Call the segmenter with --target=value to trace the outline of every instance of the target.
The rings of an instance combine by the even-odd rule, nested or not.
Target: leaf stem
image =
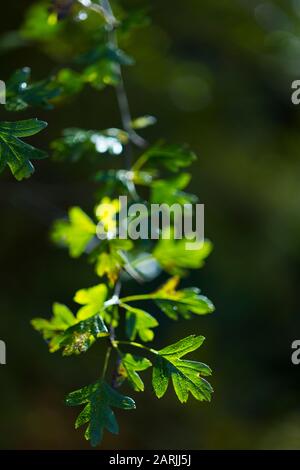
[[[135,347],[141,349],[143,349],[153,354],[157,355],[157,351],[142,344],[132,341],[114,341],[114,343],[116,346],[117,347],[119,345],[125,345]]]
[[[120,304],[128,302],[138,301],[143,300],[151,300],[156,298],[157,297],[153,294],[142,294],[140,295],[135,295],[129,296],[122,298],[119,299]]]

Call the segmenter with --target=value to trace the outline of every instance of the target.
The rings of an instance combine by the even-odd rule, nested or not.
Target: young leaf
[[[34,119],[13,122],[0,122],[0,171],[3,170],[7,163],[10,168],[12,173],[18,181],[33,175],[34,168],[30,160],[33,159],[42,159],[47,157],[46,153],[20,140],[19,137],[26,137],[34,135],[41,131],[47,126],[46,122]]]
[[[95,341],[99,337],[108,335],[108,331],[103,319],[99,314],[104,302],[104,293],[106,295],[106,286],[102,285],[102,289],[98,289],[93,292],[88,292],[91,290],[81,291],[77,292],[77,303],[85,301],[85,295],[90,299],[85,302],[91,302],[78,311],[76,318],[67,306],[57,303],[53,304],[53,317],[50,321],[40,318],[33,319],[31,323],[36,330],[42,333],[45,340],[49,342],[49,348],[50,352],[55,352],[63,348],[63,355],[79,354],[87,351]],[[100,297],[93,299],[93,294],[96,298],[96,292]]]
[[[189,166],[192,162],[196,160],[196,155],[187,148],[181,146],[159,144],[153,147],[152,147],[143,154],[141,156],[137,161],[133,167],[133,170],[139,170],[145,165],[151,167],[160,165],[173,172],[177,172],[183,168]]]
[[[158,326],[158,323],[156,319],[148,313],[140,309],[132,307],[129,305],[121,303],[121,305],[126,311],[126,334],[130,340],[135,340],[137,335],[145,342],[152,341],[154,337],[154,333],[151,328],[154,328]]]
[[[41,332],[45,340],[50,340],[68,328],[76,323],[76,318],[68,307],[62,304],[58,303],[54,303],[53,308],[53,316],[51,320],[46,320],[42,318],[36,318],[31,321],[32,326],[38,331]]]
[[[214,306],[210,300],[206,297],[201,295],[198,288],[189,288],[176,291],[180,278],[177,276],[168,280],[160,289],[153,293],[147,294],[140,296],[131,296],[120,299],[121,303],[126,303],[139,300],[153,300],[171,319],[176,320],[178,319],[178,315],[180,315],[187,319],[191,317],[191,313],[201,315],[211,313],[214,311]]]
[[[109,254],[104,252],[99,255],[97,262],[96,268],[96,272],[99,277],[104,277],[102,276],[107,275],[110,285],[114,285],[118,278],[120,273],[121,268],[123,264],[122,259],[118,253],[113,252]]]
[[[172,379],[175,392],[180,402],[186,402],[190,392],[197,400],[204,401],[210,401],[213,390],[211,386],[202,376],[206,376],[211,375],[211,369],[205,364],[198,362],[187,360],[182,360],[181,357],[199,348],[204,341],[204,337],[192,335],[180,341],[157,352],[157,355],[154,364],[152,380],[154,391],[159,399],[166,393],[170,379]]]
[[[153,255],[165,271],[170,274],[182,277],[187,274],[187,269],[200,269],[205,263],[206,258],[208,257],[212,250],[212,244],[210,241],[206,240],[202,243],[195,244],[194,250],[187,250],[186,247],[187,240],[185,239],[178,240],[161,238],[155,247]]]
[[[210,300],[207,297],[200,295],[200,290],[197,288],[190,288],[179,290],[175,290],[179,282],[179,277],[173,277],[167,281],[167,283],[158,290],[154,295],[155,302],[162,311],[173,320],[177,320],[179,315],[186,319],[191,318],[191,314],[201,315],[211,313],[214,311],[214,306]]]
[[[103,309],[104,303],[107,297],[108,290],[106,284],[100,284],[87,289],[81,289],[75,294],[74,301],[79,304],[84,306],[77,311],[77,320],[85,320],[95,315],[100,313]]]
[[[118,374],[121,378],[123,382],[126,378],[135,391],[144,391],[144,384],[142,380],[137,372],[143,371],[149,368],[152,364],[147,358],[143,358],[138,356],[129,354],[125,354],[121,359],[121,363],[118,370]]]
[[[76,258],[80,256],[86,249],[89,244],[96,234],[96,226],[92,220],[78,207],[74,207],[69,210],[69,221],[61,220],[56,221],[53,227],[52,234],[52,240],[56,243],[63,246],[67,246],[69,249],[70,256]]]
[[[78,417],[75,424],[76,429],[83,425],[89,423],[85,433],[85,438],[90,441],[92,446],[96,446],[101,442],[103,435],[105,429],[114,434],[118,434],[119,428],[112,408],[118,408],[126,410],[135,409],[135,403],[131,398],[122,395],[113,389],[101,379],[95,383],[73,392],[66,397],[66,405],[73,406],[86,405]]]
[[[165,203],[170,205],[177,204],[181,205],[194,203],[197,201],[197,197],[191,194],[186,193],[180,190],[185,188],[189,183],[191,178],[191,175],[187,173],[182,173],[174,178],[166,180],[158,180],[154,181],[151,185],[152,192],[151,195],[151,203],[158,204]]]

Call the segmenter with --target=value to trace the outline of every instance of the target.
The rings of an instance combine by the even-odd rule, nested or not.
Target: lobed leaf
[[[135,391],[144,391],[144,384],[141,378],[137,372],[143,371],[149,368],[152,364],[147,358],[143,358],[139,356],[128,354],[126,354],[121,357],[121,362],[118,370],[118,374],[123,382],[126,378]]]
[[[20,140],[19,137],[26,137],[34,135],[41,131],[47,126],[46,122],[35,119],[12,122],[0,122],[0,172],[7,165],[10,167],[11,171],[17,180],[21,180],[32,175],[34,168],[30,160],[46,158],[47,154],[44,152]]]
[[[137,335],[145,342],[152,341],[154,337],[154,333],[151,329],[158,326],[158,322],[153,316],[146,312],[140,309],[131,306],[127,304],[122,303],[121,305],[126,311],[126,334],[130,340],[135,340]]]
[[[79,207],[74,207],[69,210],[69,220],[59,220],[55,222],[52,231],[52,240],[57,244],[68,247],[69,249],[70,256],[76,258],[85,252],[86,248],[96,235],[96,226],[90,217]]]
[[[211,375],[211,370],[206,364],[194,361],[182,360],[181,357],[199,348],[204,341],[204,337],[192,335],[184,339],[157,352],[157,355],[154,363],[152,379],[153,386],[156,396],[160,399],[166,392],[171,378],[174,389],[179,401],[183,403],[187,401],[190,393],[199,401],[210,401],[213,390],[211,386],[202,376],[206,376]]]
[[[85,405],[85,407],[76,420],[75,427],[78,428],[84,424],[88,424],[85,434],[85,438],[90,441],[92,446],[96,446],[101,442],[103,435],[105,429],[114,434],[118,434],[119,428],[112,408],[118,408],[126,410],[136,409],[135,402],[129,397],[122,395],[110,387],[104,380],[99,380],[95,383],[70,393],[66,398],[66,405],[73,406]]]

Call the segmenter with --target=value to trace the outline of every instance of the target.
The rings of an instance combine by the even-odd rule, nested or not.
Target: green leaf
[[[24,110],[30,106],[40,106],[50,110],[53,107],[50,101],[59,95],[61,91],[55,84],[53,80],[49,79],[30,84],[31,69],[25,66],[24,68],[17,70],[8,81],[6,89],[7,91],[6,95],[7,99],[6,104],[6,108],[10,111],[19,111]]]
[[[120,78],[120,66],[132,65],[135,61],[123,51],[112,44],[107,44],[103,46],[97,46],[93,48],[86,53],[81,55],[77,60],[78,63],[86,66],[82,73],[83,80],[97,89],[102,89],[109,85],[114,86],[118,85]]]
[[[80,320],[86,320],[86,319],[102,312],[107,295],[108,290],[106,284],[100,284],[87,289],[81,289],[75,294],[74,301],[79,304],[84,306],[77,311],[77,318]]]
[[[153,298],[160,309],[173,320],[177,320],[179,315],[186,319],[191,318],[191,314],[202,315],[212,313],[215,309],[213,304],[207,297],[200,295],[200,290],[197,288],[190,288],[179,290],[175,290],[179,282],[179,277],[174,277],[167,281],[167,283],[154,293]]]
[[[118,278],[120,273],[121,268],[123,264],[122,260],[117,253],[109,253],[104,252],[99,255],[96,266],[96,272],[99,277],[104,277],[102,276],[107,275],[110,285],[114,285]]]
[[[166,180],[158,180],[154,181],[151,185],[152,192],[151,193],[151,203],[158,204],[166,203],[170,205],[177,204],[181,205],[194,203],[197,201],[197,197],[191,194],[186,193],[180,190],[185,188],[189,184],[191,177],[191,175],[187,173],[182,173],[174,178]]]
[[[45,152],[35,148],[19,139],[19,137],[26,137],[34,135],[44,129],[48,124],[37,119],[30,119],[16,122],[0,122],[0,171],[7,165],[9,166],[13,174],[17,180],[21,180],[32,175],[34,168],[30,160],[46,158],[47,154]]]
[[[121,359],[121,363],[118,370],[118,374],[124,381],[126,378],[135,391],[144,391],[144,384],[141,378],[137,372],[143,371],[149,368],[152,364],[147,358],[143,358],[139,356],[129,354],[125,354]]]
[[[85,305],[78,312],[76,318],[67,306],[57,303],[53,304],[53,317],[50,321],[40,318],[33,319],[31,323],[36,330],[42,333],[44,339],[49,342],[49,348],[50,352],[55,352],[63,348],[63,355],[81,354],[90,348],[97,338],[108,335],[108,330],[100,314],[103,309],[104,301],[106,297],[107,289],[105,285],[99,285],[94,288],[78,291],[75,297],[76,302]]]
[[[121,269],[126,266],[127,260],[124,253],[132,249],[133,245],[131,240],[121,240],[117,238],[106,241],[101,244],[93,250],[90,256],[90,262],[96,262],[96,272],[99,277],[107,276],[110,286],[114,286],[121,273]]]
[[[60,89],[62,98],[68,97],[78,93],[83,89],[84,83],[83,76],[82,78],[81,74],[69,68],[64,68],[60,70],[55,78],[55,82],[58,88]]]
[[[68,247],[69,249],[70,256],[76,258],[86,251],[85,250],[96,234],[96,226],[92,220],[85,213],[80,207],[74,207],[69,210],[69,221],[59,220],[54,224],[52,232],[52,240],[57,244]]]
[[[156,319],[148,313],[140,309],[132,307],[129,305],[121,303],[121,305],[126,311],[126,334],[130,340],[134,340],[138,334],[143,342],[153,341],[154,336],[154,332],[151,330],[159,325]]]
[[[170,378],[172,381],[174,389],[179,401],[183,403],[187,401],[190,393],[198,400],[203,401],[210,401],[213,390],[211,386],[202,376],[207,376],[211,375],[211,370],[206,364],[188,360],[182,360],[181,357],[199,348],[202,344],[204,340],[204,336],[198,336],[192,335],[180,341],[157,352],[157,355],[154,364],[152,380],[154,390],[157,397],[160,398],[166,393]]]
[[[31,321],[32,325],[35,329],[43,334],[44,339],[48,340],[54,337],[59,333],[64,331],[75,324],[77,320],[71,311],[68,307],[62,304],[58,303],[54,303],[53,308],[53,318],[49,321],[42,318],[36,318]]]
[[[69,328],[62,334],[53,339],[50,345],[50,351],[54,352],[63,347],[63,356],[69,356],[75,354],[77,355],[85,352],[93,345],[97,338],[110,335],[101,315],[95,315],[94,316],[80,322]]]
[[[176,290],[180,280],[181,279],[177,276],[168,280],[160,289],[153,293],[126,297],[120,299],[121,304],[122,304],[140,300],[153,300],[158,305],[160,309],[172,319],[177,320],[179,315],[186,319],[191,318],[191,313],[201,315],[211,313],[214,311],[214,306],[210,300],[207,297],[200,295],[200,290],[197,288],[189,288],[180,290]]]
[[[161,238],[154,248],[153,255],[165,271],[172,275],[177,275],[182,277],[186,275],[188,269],[198,269],[204,266],[206,258],[208,257],[212,250],[212,244],[209,240],[205,240],[204,243],[200,243],[194,242],[194,250],[187,250],[186,247],[187,240],[185,239],[176,240],[171,238],[167,239]]]
[[[22,36],[26,39],[35,40],[48,40],[54,38],[58,31],[62,29],[62,24],[58,22],[55,24],[49,22],[49,12],[46,4],[36,3],[31,6],[27,12],[24,24],[21,31]]]
[[[136,409],[135,403],[131,398],[122,395],[113,389],[101,379],[95,383],[73,392],[66,397],[66,405],[73,406],[85,405],[85,407],[78,417],[75,424],[76,429],[83,425],[89,423],[85,433],[85,438],[90,441],[92,446],[96,446],[101,442],[103,435],[105,429],[114,434],[118,434],[119,428],[112,408],[118,408],[126,410]]]
[[[196,155],[186,147],[174,145],[169,145],[159,144],[149,149],[143,154],[141,156],[133,166],[133,170],[138,170],[145,165],[150,167],[160,165],[173,172],[176,172],[190,165],[194,161],[196,160]]]

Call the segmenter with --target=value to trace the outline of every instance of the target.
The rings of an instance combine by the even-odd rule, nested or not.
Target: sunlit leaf
[[[144,384],[138,372],[143,371],[149,368],[152,364],[147,358],[143,358],[139,356],[133,355],[128,353],[121,357],[121,363],[118,370],[118,374],[122,381],[126,378],[135,391],[144,391]]]
[[[184,276],[187,272],[188,269],[198,269],[204,266],[206,258],[208,257],[212,250],[212,244],[209,240],[205,240],[203,243],[199,242],[194,242],[194,250],[186,250],[186,244],[190,242],[186,239],[173,240],[175,239],[165,239],[161,238],[155,247],[153,253],[154,258],[157,260],[164,270],[170,274],[175,275]]]
[[[127,335],[130,340],[134,340],[138,336],[145,342],[152,341],[154,336],[152,329],[158,326],[158,322],[153,316],[146,312],[140,309],[132,307],[129,305],[122,303],[121,305],[126,311],[126,331]]]
[[[175,392],[179,400],[183,403],[187,401],[190,393],[198,400],[203,401],[210,401],[213,390],[211,386],[202,376],[206,376],[211,375],[211,370],[206,364],[188,360],[182,360],[181,357],[199,348],[204,341],[204,337],[192,335],[180,341],[157,352],[156,358],[154,362],[152,382],[154,390],[159,399],[166,393],[170,378],[172,381]]]
[[[84,306],[79,309],[77,313],[77,318],[80,320],[84,320],[95,315],[100,313],[103,309],[104,303],[107,297],[108,290],[106,284],[100,284],[89,288],[80,290],[76,292],[74,299],[75,302]]]
[[[75,258],[84,253],[87,247],[96,234],[96,226],[92,220],[78,207],[74,207],[69,210],[69,220],[59,220],[55,222],[52,232],[52,238],[54,242],[60,245],[68,247],[69,249],[70,256]]]

